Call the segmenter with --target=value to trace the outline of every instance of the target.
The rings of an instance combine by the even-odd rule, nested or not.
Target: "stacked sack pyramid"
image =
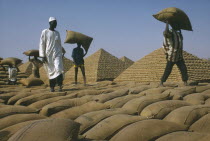
[[[160,48],[147,55],[141,59],[136,62],[116,78],[115,81],[127,81],[148,82],[159,82],[164,72],[166,66],[166,62],[165,55],[162,48]],[[189,80],[196,81],[209,81],[210,79],[210,63],[191,54],[184,51],[183,54],[186,65],[188,70]],[[180,72],[177,66],[175,64],[172,71],[172,72],[167,81],[172,81],[177,82],[182,81]]]
[[[101,49],[99,50],[90,56],[85,59],[85,69],[87,82],[93,82],[105,80],[112,80],[125,70],[125,64],[123,61],[112,55],[103,49]],[[64,84],[68,84],[72,82],[74,82],[74,68],[72,68],[66,73],[65,77]],[[83,82],[82,74],[80,70],[79,69],[78,76],[78,82]]]

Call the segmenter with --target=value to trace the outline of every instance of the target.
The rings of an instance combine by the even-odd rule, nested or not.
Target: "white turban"
[[[50,17],[49,20],[49,22],[56,20],[56,18],[54,17]]]

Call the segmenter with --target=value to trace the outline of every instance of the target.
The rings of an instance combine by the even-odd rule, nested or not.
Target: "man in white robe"
[[[59,91],[62,91],[63,75],[64,71],[62,55],[62,47],[61,42],[60,35],[58,31],[54,30],[55,29],[57,25],[57,21],[54,17],[50,17],[49,20],[50,28],[48,29],[44,29],[41,34],[39,49],[39,56],[43,58],[44,66],[49,78],[50,88],[51,88],[50,91],[53,92],[55,91],[54,88],[56,84],[57,83],[59,87]]]

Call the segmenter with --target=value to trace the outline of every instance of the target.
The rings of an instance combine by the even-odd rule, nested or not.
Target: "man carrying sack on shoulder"
[[[183,37],[181,31],[182,30],[176,30],[172,28],[173,29],[169,30],[169,25],[167,21],[166,26],[166,28],[163,34],[164,34],[164,37],[163,48],[166,55],[167,62],[166,66],[165,71],[161,79],[160,86],[163,86],[163,82],[165,82],[169,76],[171,72],[174,65],[175,64],[176,64],[181,72],[182,78],[182,82],[183,80],[185,87],[187,84],[188,76],[187,72],[187,68],[185,64],[185,62],[183,56]]]
[[[55,91],[54,88],[57,83],[59,87],[59,91],[62,91],[63,77],[64,70],[63,63],[63,58],[61,41],[59,32],[55,30],[56,26],[57,26],[57,22],[56,18],[52,17],[50,17],[49,20],[50,28],[48,29],[44,29],[42,32],[40,40],[39,51],[39,56],[43,58],[44,65],[46,70],[48,74],[50,86],[50,91],[53,92]]]

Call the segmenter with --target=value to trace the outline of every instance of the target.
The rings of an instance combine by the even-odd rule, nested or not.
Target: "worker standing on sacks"
[[[39,56],[43,58],[44,66],[49,78],[50,87],[50,91],[53,92],[56,90],[54,88],[57,83],[59,87],[59,91],[62,91],[63,77],[64,69],[63,65],[62,52],[62,48],[60,36],[59,32],[55,30],[56,26],[57,26],[57,22],[56,18],[52,17],[50,17],[49,20],[50,28],[48,29],[44,29],[42,32],[40,40],[39,51]]]
[[[164,32],[163,33],[164,37],[163,48],[165,52],[167,61],[166,67],[163,75],[161,79],[160,86],[163,86],[163,82],[165,82],[169,76],[173,68],[174,64],[176,64],[181,72],[182,78],[182,82],[183,80],[185,87],[187,84],[188,76],[187,72],[187,68],[185,64],[185,62],[183,56],[183,37],[181,32],[181,28],[180,30],[176,30],[172,27],[171,31],[170,29],[169,31],[169,25],[167,21],[166,26],[166,28]]]

